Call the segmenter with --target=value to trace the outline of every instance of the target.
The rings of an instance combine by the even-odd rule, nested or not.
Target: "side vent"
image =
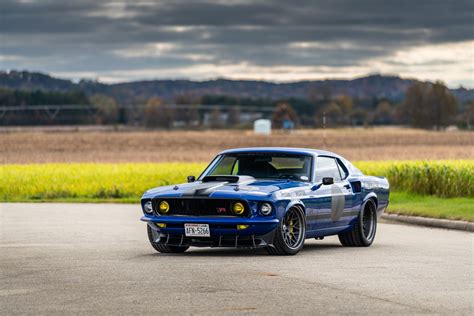
[[[359,181],[353,181],[355,182],[350,182],[352,189],[353,192],[356,193],[360,193],[361,191],[361,182]]]

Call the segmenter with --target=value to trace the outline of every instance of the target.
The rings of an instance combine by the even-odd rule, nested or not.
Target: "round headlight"
[[[170,208],[169,203],[166,201],[161,201],[159,205],[159,209],[161,213],[168,213]]]
[[[234,203],[232,208],[233,212],[237,215],[242,215],[244,213],[245,209],[243,204],[239,202],[235,203]]]
[[[263,203],[260,208],[260,211],[262,215],[270,215],[270,214],[272,211],[272,206],[268,203]]]
[[[148,202],[145,202],[143,206],[144,212],[149,213],[147,214],[151,214],[153,212],[152,203],[151,201],[146,201]]]

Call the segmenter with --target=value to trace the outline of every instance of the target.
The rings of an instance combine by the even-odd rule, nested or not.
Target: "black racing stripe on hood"
[[[199,196],[208,197],[217,190],[229,184],[238,185],[246,185],[256,181],[256,179],[250,176],[213,176],[211,177],[204,177],[209,180],[229,178],[230,181],[215,181],[203,182],[184,192],[183,192],[182,196]]]
[[[183,196],[208,196],[214,192],[218,189],[229,183],[227,182],[209,182],[205,183],[202,183],[182,193]]]

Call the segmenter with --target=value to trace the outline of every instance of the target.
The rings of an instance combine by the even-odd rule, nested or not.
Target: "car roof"
[[[226,154],[243,153],[258,152],[281,153],[298,154],[321,155],[325,155],[337,157],[341,157],[333,152],[323,150],[315,149],[304,148],[288,147],[249,147],[247,148],[239,148],[229,149],[221,152],[218,154]]]

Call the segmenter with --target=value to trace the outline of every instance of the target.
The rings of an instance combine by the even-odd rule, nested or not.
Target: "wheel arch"
[[[304,203],[300,200],[295,200],[288,203],[288,204],[285,210],[285,214],[290,208],[295,207],[296,207],[300,208],[304,215],[306,215],[306,209]]]
[[[365,196],[361,205],[361,210],[362,210],[368,200],[372,200],[372,201],[375,205],[376,211],[378,207],[378,198],[376,193],[375,192],[371,192]]]

